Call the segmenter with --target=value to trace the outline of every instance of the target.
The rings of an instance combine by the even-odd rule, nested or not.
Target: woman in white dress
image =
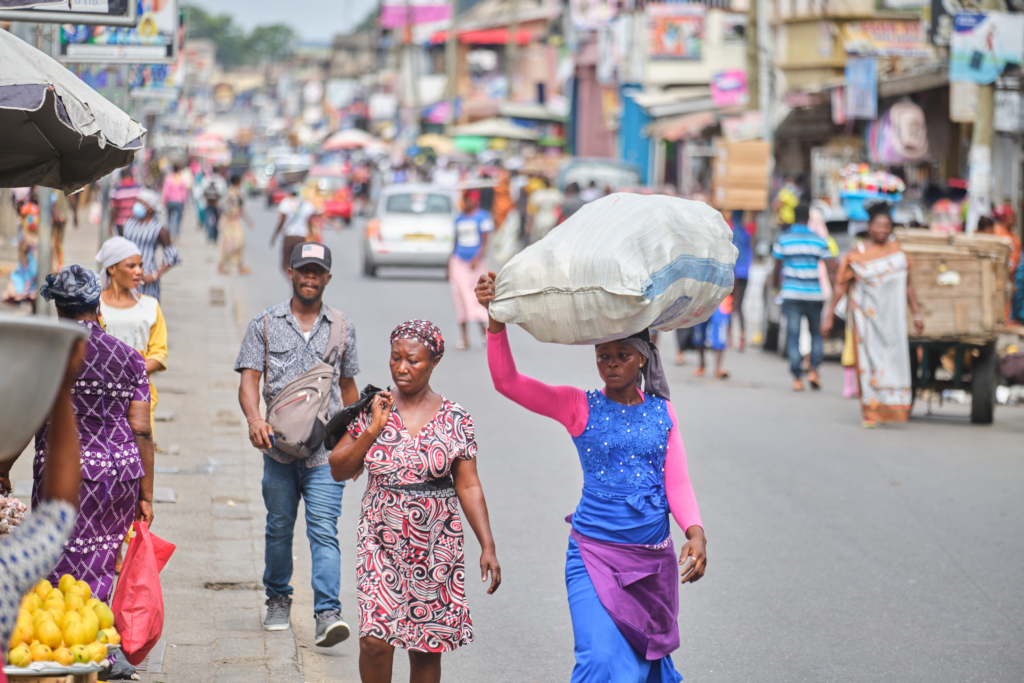
[[[96,257],[102,268],[101,278],[103,290],[101,295],[100,310],[106,332],[138,351],[143,357],[150,380],[151,402],[151,419],[158,399],[156,388],[152,381],[152,375],[166,369],[167,357],[167,328],[159,303],[154,297],[135,291],[143,279],[143,260],[139,248],[131,241],[122,237],[114,237],[106,241]]]

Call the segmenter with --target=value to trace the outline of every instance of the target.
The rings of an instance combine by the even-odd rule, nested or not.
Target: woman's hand
[[[394,399],[389,391],[382,391],[374,397],[371,403],[371,418],[367,430],[373,434],[375,438],[381,434],[389,421],[394,405]]]
[[[483,550],[480,557],[481,577],[482,582],[488,581],[488,574],[490,574],[491,584],[487,591],[489,595],[494,593],[499,587],[501,583],[501,569],[496,556],[495,549],[492,547]]]
[[[680,553],[679,564],[682,568],[681,573],[681,583],[692,583],[700,579],[705,574],[707,561],[706,554],[706,540],[703,529],[698,526],[693,526],[686,530],[688,541],[683,547]]]
[[[486,308],[494,300],[495,288],[495,283],[496,273],[490,272],[486,275],[481,275],[475,288],[475,292],[479,303]]]
[[[824,312],[821,320],[820,327],[821,335],[825,338],[829,337],[832,331],[834,323],[834,313],[830,305]]]
[[[915,335],[919,336],[923,333],[924,329],[924,322],[922,318],[915,315],[913,319],[913,323]]]
[[[154,518],[152,503],[153,502],[140,499],[138,503],[135,519],[137,521],[143,521],[151,526]]]

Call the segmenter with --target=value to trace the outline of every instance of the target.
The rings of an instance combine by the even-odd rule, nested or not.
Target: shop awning
[[[510,30],[503,28],[493,28],[491,29],[483,29],[459,31],[458,36],[459,41],[465,44],[486,45],[506,45],[509,41]],[[534,37],[534,32],[527,29],[519,29],[516,33],[516,42],[520,45],[524,45],[530,42]],[[438,31],[431,37],[431,43],[436,45],[448,41],[448,31]]]
[[[648,137],[673,141],[683,140],[699,136],[705,129],[717,123],[717,117],[713,111],[704,111],[704,112],[674,117],[659,120],[649,125],[645,131]]]

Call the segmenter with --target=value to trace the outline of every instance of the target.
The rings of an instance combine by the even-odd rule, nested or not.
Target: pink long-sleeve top
[[[505,330],[498,334],[488,333],[488,363],[493,382],[498,392],[526,409],[551,418],[562,424],[574,439],[583,435],[590,421],[591,398],[584,390],[568,386],[551,386],[517,372]],[[683,530],[693,526],[703,526],[687,468],[685,449],[679,432],[677,416],[670,402],[665,401],[666,412],[672,424],[667,440],[664,470],[665,495],[672,515]]]

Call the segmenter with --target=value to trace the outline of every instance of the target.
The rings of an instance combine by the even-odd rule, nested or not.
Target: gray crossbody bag
[[[332,323],[326,353],[321,361],[290,382],[268,403],[266,421],[273,430],[277,448],[295,458],[304,459],[316,452],[323,443],[326,432],[331,391],[337,379],[337,362],[344,352],[348,323],[340,311],[330,308],[331,315],[342,325]],[[267,318],[265,317],[265,377],[264,392],[269,374],[269,343]]]

